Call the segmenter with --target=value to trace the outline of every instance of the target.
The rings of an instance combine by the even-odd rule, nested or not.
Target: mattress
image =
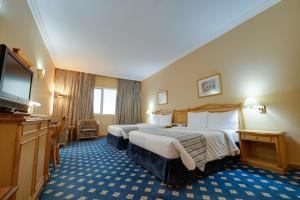
[[[140,130],[150,128],[163,128],[160,125],[144,123],[138,123],[140,124],[132,125],[110,125],[108,128],[108,132],[113,135],[118,137],[122,137],[122,135],[124,139],[128,139],[128,134],[126,134],[122,128],[122,126],[132,127],[136,127],[136,125],[139,129]]]
[[[171,133],[173,129],[174,130],[183,132],[193,132],[198,131],[202,133],[206,137],[207,149],[207,162],[223,158],[227,156],[231,156],[239,154],[239,150],[235,143],[237,136],[233,135],[237,132],[233,130],[211,130],[207,129],[199,130],[190,129],[185,127],[173,127],[175,128],[165,129]],[[179,143],[175,138],[171,137],[162,136],[145,133],[141,130],[137,130],[131,132],[129,136],[129,142],[166,158],[172,159],[181,158],[184,163],[188,169],[194,169],[194,164],[190,162],[190,159],[183,157],[181,153],[176,150],[175,145]]]

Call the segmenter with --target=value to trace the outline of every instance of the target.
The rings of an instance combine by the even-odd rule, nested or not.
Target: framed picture
[[[167,104],[168,102],[168,96],[167,91],[160,91],[162,92],[158,92],[157,95],[157,104],[162,105],[163,104]]]
[[[216,95],[222,94],[221,85],[221,76],[220,74],[216,74],[209,77],[198,80],[198,96],[200,97],[204,97]]]

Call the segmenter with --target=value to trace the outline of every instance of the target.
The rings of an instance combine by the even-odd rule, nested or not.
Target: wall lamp
[[[265,105],[261,105],[256,99],[255,97],[247,97],[244,104],[244,107],[250,107],[250,109],[255,109],[260,111],[260,113],[266,113],[266,107]]]
[[[32,101],[29,102],[28,113],[32,115],[35,114],[35,109],[36,107],[40,107],[42,105],[38,102]]]
[[[55,92],[55,97],[59,99],[62,99],[65,95],[64,94],[59,92]]]
[[[37,68],[37,74],[39,79],[42,80],[44,79],[45,75],[45,69],[41,68]]]

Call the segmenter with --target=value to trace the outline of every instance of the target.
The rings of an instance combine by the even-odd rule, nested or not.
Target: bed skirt
[[[201,172],[198,168],[191,171],[186,168],[182,162],[180,158],[174,159],[169,159],[154,153],[136,145],[129,142],[128,146],[127,151],[128,156],[134,161],[148,170],[159,179],[166,184],[171,186],[180,185],[185,183],[189,181],[192,181],[200,176],[204,176],[211,173],[218,171],[223,170],[226,163],[231,161],[235,161],[239,160],[239,156],[229,156],[219,160],[212,161],[207,163],[203,172]]]
[[[119,150],[123,150],[127,148],[129,140],[130,139],[124,139],[121,135],[120,137],[112,135],[113,134],[108,133],[107,137],[107,141],[113,146],[119,149]]]

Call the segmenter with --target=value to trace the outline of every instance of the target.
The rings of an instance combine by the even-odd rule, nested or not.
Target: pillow
[[[155,124],[159,125],[160,123],[160,115],[155,114],[151,114],[150,118],[150,122],[151,124]]]
[[[206,112],[188,112],[188,123],[187,127],[193,129],[201,129],[206,128],[207,120],[208,113]]]
[[[207,128],[218,129],[230,129],[237,130],[238,128],[239,123],[238,122],[238,111],[228,111],[230,112],[214,113],[208,113],[208,115]]]
[[[160,123],[158,123],[162,126],[171,126],[172,124],[172,114],[167,114],[169,115],[160,115]]]

